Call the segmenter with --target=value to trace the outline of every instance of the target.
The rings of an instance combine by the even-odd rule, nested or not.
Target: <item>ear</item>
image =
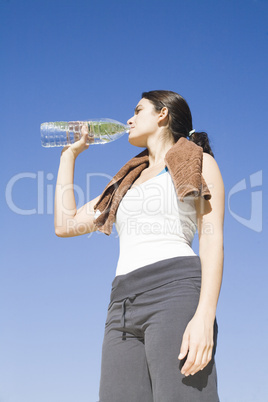
[[[163,107],[159,113],[158,120],[158,121],[163,123],[165,120],[166,119],[168,118],[168,109],[167,107]]]

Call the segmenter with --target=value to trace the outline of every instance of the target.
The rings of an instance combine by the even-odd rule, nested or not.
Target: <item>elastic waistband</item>
[[[128,298],[134,297],[140,294],[176,280],[181,280],[183,279],[201,277],[201,263],[200,258],[197,254],[192,256],[183,256],[166,259],[144,266],[124,275],[119,275],[115,277],[112,283],[112,288],[110,300],[110,304],[115,301],[119,301]]]

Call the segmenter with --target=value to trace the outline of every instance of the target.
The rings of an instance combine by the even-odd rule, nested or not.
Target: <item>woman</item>
[[[106,187],[103,193],[77,211],[73,190],[73,171],[76,157],[89,146],[87,129],[83,126],[83,137],[76,143],[63,149],[57,181],[55,201],[55,231],[58,236],[66,237],[79,235],[99,230],[109,235],[114,222],[120,238],[120,255],[112,288],[104,334],[100,388],[100,402],[168,402],[187,401],[218,402],[216,370],[214,359],[217,334],[216,309],[222,278],[223,254],[224,187],[220,171],[212,153],[206,133],[198,133],[193,130],[191,113],[187,103],[180,95],[170,91],[151,91],[143,94],[136,108],[134,116],[127,121],[130,127],[129,142],[133,145],[147,148],[127,163]],[[195,254],[191,246],[197,228],[199,237],[199,256]]]

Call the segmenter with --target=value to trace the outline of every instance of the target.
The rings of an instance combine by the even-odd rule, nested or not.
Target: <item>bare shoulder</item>
[[[203,155],[202,171],[202,175],[208,187],[211,194],[211,200],[206,200],[202,197],[198,197],[195,199],[195,203],[197,214],[197,218],[200,219],[205,220],[204,216],[206,215],[207,219],[211,219],[211,213],[215,214],[217,212],[223,216],[224,210],[225,196],[225,192],[224,185],[221,173],[218,165],[215,159],[209,154],[204,152]]]
[[[210,169],[214,170],[216,169],[220,170],[219,169],[218,165],[214,157],[209,154],[205,152],[203,152],[203,168],[202,172],[205,172],[210,170]]]
[[[207,239],[211,240],[210,233],[218,234],[221,239],[223,228],[225,204],[225,191],[222,176],[218,165],[215,159],[209,154],[204,152],[203,154],[202,175],[208,187],[211,194],[211,200],[206,200],[200,196],[195,199],[197,221],[199,240],[204,239],[203,242]]]

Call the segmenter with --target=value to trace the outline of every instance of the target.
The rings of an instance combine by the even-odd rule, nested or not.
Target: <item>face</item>
[[[127,123],[130,127],[129,135],[128,139],[131,144],[136,146],[143,147],[147,147],[147,140],[149,136],[155,134],[159,128],[158,124],[159,120],[159,113],[155,111],[154,105],[150,101],[146,99],[142,98],[139,102],[135,109],[134,116],[129,119]]]

